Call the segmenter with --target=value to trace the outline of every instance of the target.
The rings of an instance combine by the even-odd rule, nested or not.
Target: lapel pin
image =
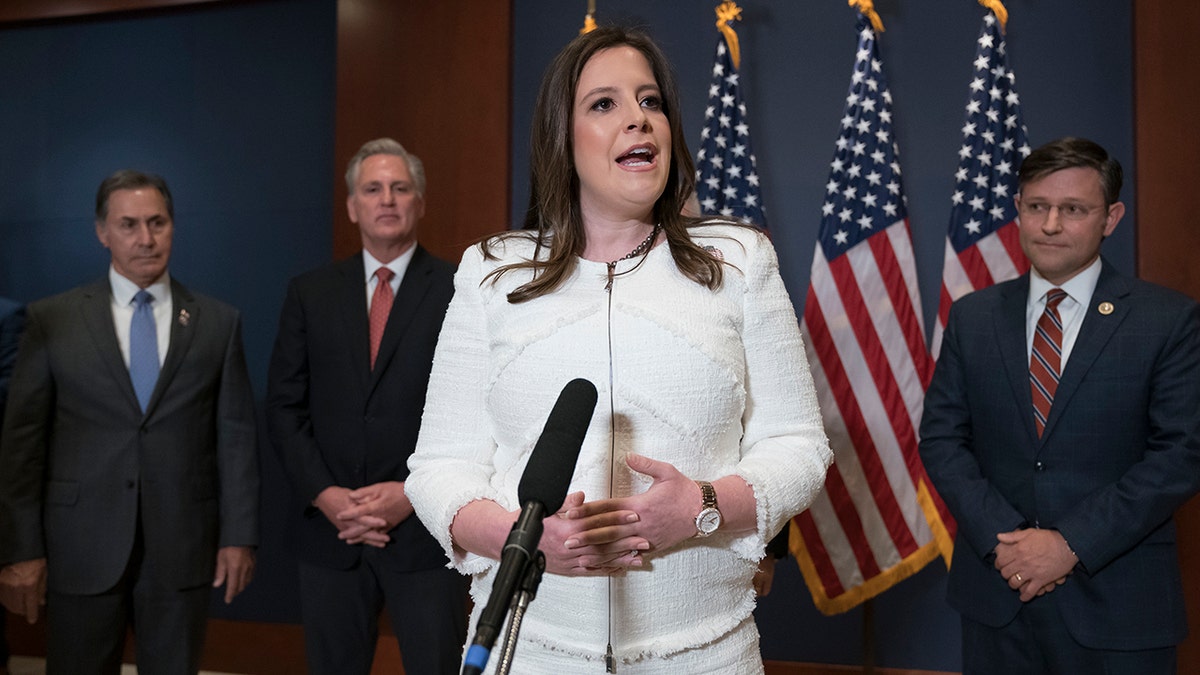
[[[181,309],[178,318],[178,322],[181,326],[186,327],[189,325],[190,319],[190,313],[185,309]]]
[[[1099,304],[1098,310],[1101,315],[1107,316],[1113,313],[1115,309],[1114,305],[1111,303],[1106,301]]]

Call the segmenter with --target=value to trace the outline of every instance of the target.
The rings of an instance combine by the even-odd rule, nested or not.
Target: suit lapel
[[[129,374],[128,368],[125,364],[116,335],[111,306],[112,300],[111,290],[107,277],[84,289],[81,312],[93,345],[112,379],[125,394],[129,404],[140,418],[141,410]]]
[[[1026,307],[1029,290],[1029,277],[1027,273],[1004,287],[999,311],[993,318],[994,329],[999,345],[1004,369],[1019,410],[1024,412],[1018,417],[1030,438],[1036,441],[1037,437],[1033,417],[1032,397],[1029,376],[1029,360],[1026,331]]]
[[[370,379],[369,324],[366,295],[365,270],[362,254],[358,253],[337,266],[341,278],[341,285],[338,291],[344,329],[347,335],[351,361],[355,375],[361,389],[366,390]]]
[[[147,407],[146,414],[150,415],[153,411],[182,364],[198,330],[202,330],[202,321],[201,310],[194,297],[184,286],[172,278],[171,283],[173,314],[171,321],[168,349],[153,392]]]
[[[1079,332],[1060,380],[1050,412],[1042,439],[1048,438],[1072,397],[1077,392],[1086,373],[1090,371],[1118,327],[1128,314],[1129,303],[1124,301],[1130,292],[1130,283],[1105,261],[1089,307],[1083,308],[1085,312]],[[1104,302],[1111,306],[1111,311],[1107,314],[1098,310]]]
[[[402,279],[391,310],[381,342],[374,369],[371,374],[369,396],[375,389],[383,373],[388,368],[402,337],[411,325],[421,301],[426,294],[430,284],[431,261],[424,249],[418,245]]]

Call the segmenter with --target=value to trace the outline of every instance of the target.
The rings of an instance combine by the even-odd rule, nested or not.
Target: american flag
[[[917,433],[925,389],[934,365],[926,348],[915,263],[895,139],[891,96],[886,82],[874,31],[860,13],[857,26],[859,39],[852,79],[828,180],[802,326],[826,430],[836,457],[822,493],[810,509],[794,518],[792,545],[818,609],[827,614],[845,611],[876,595],[922,568],[930,560],[950,553],[951,539],[942,523],[941,506],[919,459]]]
[[[1017,172],[1021,162],[1030,152],[1015,85],[1015,77],[1007,63],[1006,46],[997,18],[990,12],[983,18],[970,88],[952,200],[952,209],[945,251],[942,288],[932,344],[934,359],[938,354],[951,302],[970,292],[1020,275],[1030,268],[1018,242],[1017,215],[1013,199],[1018,187]]]
[[[766,228],[765,210],[762,204],[755,157],[751,149],[749,125],[746,120],[746,108],[740,93],[738,71],[732,60],[724,38],[718,40],[703,128],[696,162],[697,196],[702,214],[716,214],[741,219]]]

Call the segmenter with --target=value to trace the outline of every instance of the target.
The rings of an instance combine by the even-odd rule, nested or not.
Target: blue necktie
[[[151,304],[155,298],[145,290],[139,290],[134,299],[136,305],[131,322],[130,335],[130,375],[135,392],[142,410],[146,410],[158,376],[160,367],[158,354],[157,333]]]

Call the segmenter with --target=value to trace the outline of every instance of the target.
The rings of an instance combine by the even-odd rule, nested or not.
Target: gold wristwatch
[[[701,490],[702,498],[702,507],[695,520],[697,530],[696,537],[706,537],[717,531],[722,521],[722,515],[718,508],[716,493],[712,483],[705,481],[695,481]]]

